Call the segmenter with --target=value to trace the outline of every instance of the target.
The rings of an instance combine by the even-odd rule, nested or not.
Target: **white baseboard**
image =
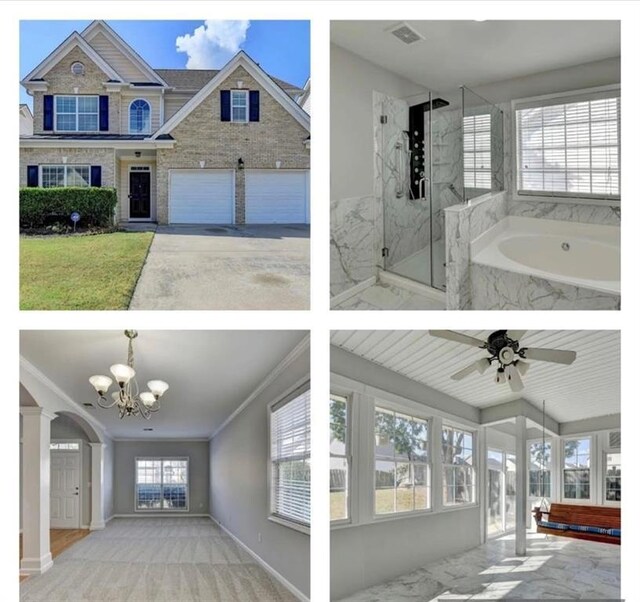
[[[298,599],[303,602],[309,602],[309,598],[305,595],[265,561],[255,552],[239,539],[216,519],[211,515],[206,515],[217,525],[239,545],[263,568],[278,581]]]
[[[395,285],[427,297],[435,301],[441,302],[446,304],[446,293],[423,284],[411,279],[383,270],[379,270],[379,281]]]
[[[104,520],[105,525],[111,521],[114,517],[113,513],[111,516]]]
[[[156,512],[139,512],[141,513],[129,514],[114,514],[109,520],[112,518],[158,518],[169,517],[173,518],[180,517],[185,517],[189,518],[198,517],[209,517],[209,514],[200,514],[178,513]]]
[[[377,282],[377,276],[373,276],[332,297],[330,301],[330,307],[333,308],[338,305],[372,286]]]
[[[96,523],[92,523],[88,526],[83,526],[83,528],[88,529],[92,531],[98,530],[102,530],[106,527],[106,523],[101,521],[101,522]]]

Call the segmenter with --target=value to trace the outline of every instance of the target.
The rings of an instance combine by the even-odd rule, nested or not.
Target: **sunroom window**
[[[443,479],[443,505],[450,506],[475,503],[476,499],[476,475],[474,453],[474,438],[473,433],[459,429],[445,426],[442,430],[442,457]]]
[[[564,485],[564,498],[568,499],[589,500],[591,496],[590,493],[590,464],[591,442],[590,438],[582,438],[580,439],[569,439],[564,442],[564,456],[565,454],[563,475]]]

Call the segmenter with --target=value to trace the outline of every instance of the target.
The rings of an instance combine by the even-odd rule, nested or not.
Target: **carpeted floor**
[[[168,518],[147,518],[113,519],[103,531],[95,531],[55,558],[53,567],[43,575],[30,577],[20,584],[21,601],[57,602],[84,601],[119,602],[243,602],[292,602],[296,598],[252,559],[244,550],[207,518],[189,517]]]

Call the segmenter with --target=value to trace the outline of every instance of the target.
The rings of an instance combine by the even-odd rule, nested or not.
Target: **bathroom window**
[[[618,89],[592,94],[519,103],[514,105],[517,140],[517,187],[519,195],[555,196],[616,199],[620,197],[620,93]]]
[[[491,114],[486,114],[464,116],[463,125],[464,163],[464,188],[491,189]]]
[[[430,468],[428,456],[428,422],[423,419],[376,407],[375,412],[375,515],[381,515],[426,510],[430,508]]]

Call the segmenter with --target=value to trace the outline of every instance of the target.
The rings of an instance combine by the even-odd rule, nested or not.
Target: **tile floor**
[[[378,282],[365,290],[335,306],[334,310],[445,310],[445,304],[418,293],[388,283]]]
[[[429,564],[422,568],[380,585],[364,590],[344,599],[350,602],[402,602],[406,601],[437,602],[444,600],[492,600],[506,598],[536,600],[559,599],[620,599],[620,546],[544,535],[531,532],[528,536],[527,557],[517,557],[514,553],[514,536],[510,535],[489,542],[475,549]]]

